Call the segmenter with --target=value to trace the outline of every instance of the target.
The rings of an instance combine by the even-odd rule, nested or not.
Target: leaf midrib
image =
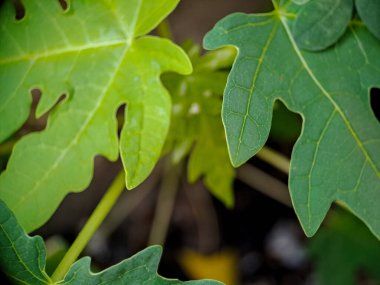
[[[351,125],[349,120],[346,116],[343,111],[317,78],[311,69],[303,56],[294,39],[291,32],[289,27],[286,22],[286,18],[282,16],[279,17],[293,48],[302,65],[318,88],[321,90],[323,95],[328,99],[335,109],[339,114],[347,128],[357,144],[359,148],[370,165],[380,179],[380,172],[371,158],[360,139]]]
[[[263,48],[260,56],[258,60],[258,65],[256,68],[255,73],[252,79],[251,85],[249,89],[249,94],[248,101],[246,105],[246,108],[245,113],[243,118],[243,122],[238,139],[238,141],[239,141],[237,150],[235,154],[235,161],[238,161],[239,159],[240,150],[245,127],[247,118],[249,117],[249,111],[253,94],[258,77],[263,63],[269,47],[270,46],[278,28],[279,24],[277,21],[276,21],[266,42],[264,47]]]
[[[29,53],[17,56],[9,57],[0,60],[0,65],[13,64],[21,61],[25,61],[34,62],[40,59],[44,59],[55,56],[59,55],[63,55],[76,52],[80,53],[87,50],[105,48],[109,48],[117,46],[122,46],[127,44],[133,40],[128,38],[127,38],[124,39],[109,41],[91,43],[83,45],[75,46],[70,46],[66,48],[54,49],[44,52]]]
[[[4,223],[0,224],[1,231],[5,234],[5,236],[11,245],[12,248],[18,259],[22,265],[26,270],[28,272],[32,275],[31,276],[35,277],[35,278],[43,283],[48,284],[49,280],[44,280],[42,279],[33,272],[25,263],[23,259],[19,254],[19,253],[14,244],[13,239],[9,236],[7,231],[5,229],[3,224]],[[19,278],[12,276],[14,275],[9,275],[13,278],[17,279]]]

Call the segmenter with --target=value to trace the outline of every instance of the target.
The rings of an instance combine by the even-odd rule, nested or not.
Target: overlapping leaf
[[[239,13],[228,16],[217,24],[206,36],[204,43],[206,48],[212,49],[228,45],[237,46],[239,53],[228,79],[223,106],[223,117],[231,159],[235,166],[242,164],[255,154],[264,145],[269,133],[272,115],[272,108],[275,100],[280,100],[291,110],[300,114],[303,119],[303,129],[292,153],[289,183],[294,208],[307,235],[313,235],[321,224],[332,202],[340,201],[365,222],[376,236],[380,238],[380,135],[380,126],[369,106],[369,89],[374,86],[380,86],[380,44],[359,21],[352,22],[347,31],[334,47],[320,52],[309,52],[301,50],[295,41],[292,31],[299,7],[290,1],[275,2],[275,9],[272,13],[250,15]]]
[[[13,214],[8,208],[3,201],[0,200],[0,269],[13,281],[18,284],[34,285],[51,284],[55,284],[45,272],[46,256],[46,250],[42,238],[38,236],[34,237],[29,237],[21,227]],[[157,273],[158,264],[162,253],[160,246],[152,246],[125,260],[105,270],[98,273],[92,273],[90,270],[90,257],[84,257],[73,264],[64,278],[59,284],[75,285],[92,284],[144,284],[175,285],[179,284],[206,285],[221,285],[221,283],[210,280],[182,282],[177,280],[171,280],[160,277]]]
[[[368,28],[371,33],[379,39],[380,39],[380,2],[376,0],[355,0],[355,5],[358,13],[360,17],[365,24]]]
[[[335,43],[344,33],[352,16],[353,6],[353,0],[312,0],[303,5],[294,24],[294,38],[299,47],[315,51],[324,49]]]
[[[169,126],[170,114],[170,98],[159,79],[161,73],[169,70],[184,73],[191,73],[191,65],[185,53],[168,40],[143,35],[151,30],[175,7],[179,0],[70,1],[66,12],[61,8],[58,1],[44,1],[32,0],[24,1],[26,14],[22,20],[16,22],[14,8],[9,0],[0,7],[0,86],[0,141],[6,139],[24,123],[29,114],[31,99],[29,92],[33,88],[41,88],[42,96],[36,111],[37,118],[52,108],[46,130],[29,135],[20,141],[15,147],[6,170],[0,177],[0,195],[15,213],[23,227],[29,231],[35,229],[47,220],[67,193],[83,190],[91,180],[93,169],[93,160],[96,155],[103,155],[112,161],[117,159],[119,151],[126,171],[127,187],[133,188],[146,178],[159,157]],[[117,135],[116,111],[122,104],[127,104],[120,140]],[[64,101],[53,107],[63,93],[67,95]]]
[[[316,265],[316,276],[319,284],[330,285],[342,284],[347,285],[356,285],[359,274],[364,274],[368,277],[380,281],[380,273],[379,269],[380,259],[380,243],[361,222],[346,212],[342,211],[336,211],[328,219],[326,227],[322,229],[311,241],[309,248],[309,252]]]
[[[235,174],[229,160],[223,128],[220,118],[223,91],[227,78],[227,72],[221,69],[231,67],[234,51],[230,49],[226,49],[216,52],[211,52],[201,57],[199,55],[199,47],[188,42],[185,47],[193,63],[194,73],[188,76],[169,74],[163,77],[163,81],[172,95],[173,101],[173,108],[171,125],[166,146],[166,152],[171,152],[174,163],[189,154],[188,173],[188,181],[194,182],[203,176],[205,184],[215,196],[229,207],[233,205],[233,181]]]
[[[354,5],[354,0],[309,0],[305,2],[292,1],[299,5],[303,5],[299,11],[295,21],[293,30],[294,38],[298,46],[303,49],[314,51],[322,50],[334,44],[344,33],[354,13],[354,6],[361,19],[371,33],[376,37],[380,39],[380,9],[380,2],[376,0],[356,0]]]

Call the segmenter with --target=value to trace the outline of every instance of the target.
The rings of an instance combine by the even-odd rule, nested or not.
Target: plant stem
[[[287,185],[268,174],[257,168],[248,164],[245,164],[237,169],[237,178],[252,188],[257,190],[267,196],[289,207],[292,207],[292,205]]]
[[[168,19],[164,19],[157,27],[157,34],[161,37],[169,39],[173,39],[173,36]]]
[[[255,155],[259,158],[264,161],[283,172],[287,174],[289,174],[290,164],[290,160],[285,156],[280,153],[275,151],[270,148],[266,147],[264,147]]]
[[[171,219],[180,178],[179,173],[176,172],[182,169],[182,164],[180,163],[174,168],[168,159],[166,162],[165,168],[164,175],[161,186],[159,190],[158,198],[153,221],[152,224],[148,244],[150,245],[157,244],[164,245],[166,238],[170,222]]]
[[[75,262],[78,257],[92,237],[115,203],[123,191],[125,187],[125,176],[123,169],[116,177],[99,203],[93,212],[74,242],[71,246],[58,266],[54,272],[52,276],[52,280],[56,282],[62,280],[72,264]]]
[[[16,142],[16,140],[11,140],[5,143],[0,145],[0,155],[6,155],[10,154]]]

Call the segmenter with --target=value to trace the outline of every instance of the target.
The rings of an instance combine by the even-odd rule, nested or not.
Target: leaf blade
[[[319,53],[304,52],[299,48],[291,32],[294,24],[294,17],[286,16],[297,14],[299,7],[290,4],[285,7],[280,7],[281,12],[275,11],[271,13],[255,15],[233,14],[220,21],[204,40],[206,48],[215,48],[227,45],[234,45],[240,50],[228,79],[223,106],[223,116],[231,159],[235,166],[242,164],[255,154],[264,145],[269,132],[274,100],[281,100],[290,110],[300,114],[303,119],[303,130],[293,150],[289,183],[293,204],[306,234],[312,236],[324,218],[332,202],[339,201],[346,205],[369,226],[375,235],[380,236],[379,212],[373,201],[380,201],[379,190],[379,125],[369,108],[368,89],[378,82],[377,56],[380,50],[379,43],[372,40],[363,26],[353,24],[340,41],[332,48]],[[363,37],[364,41],[358,42],[356,33]],[[250,127],[244,127],[243,122],[245,118]],[[371,53],[363,54],[363,50],[371,50]],[[281,53],[277,50],[281,45]]]
[[[372,34],[379,39],[380,39],[380,25],[378,20],[380,16],[380,5],[378,1],[368,0],[355,0],[355,5],[358,13],[360,17],[367,27]]]
[[[0,140],[4,139],[24,122],[29,112],[31,98],[27,96],[30,88],[40,87],[43,94],[36,111],[38,117],[51,109],[46,130],[26,136],[16,145],[6,170],[0,177],[0,195],[16,213],[20,223],[29,231],[41,226],[51,215],[66,194],[83,190],[90,182],[93,171],[93,160],[96,155],[103,155],[111,161],[117,160],[120,149],[127,176],[127,184],[131,189],[142,182],[149,174],[159,157],[168,128],[170,103],[167,92],[161,85],[159,77],[162,72],[171,70],[186,73],[191,72],[191,64],[185,53],[169,41],[148,37],[134,37],[151,29],[176,6],[179,0],[153,0],[112,1],[103,0],[92,4],[81,2],[72,2],[68,11],[63,11],[56,0],[43,5],[37,1],[28,1],[25,6],[26,12],[25,18],[18,22],[14,22],[8,6],[0,10],[6,17],[1,18],[2,35],[11,29],[13,41],[0,47],[0,81],[5,90],[0,97]],[[154,133],[141,135],[140,128],[131,132],[133,119],[152,116],[144,114],[144,106],[151,111],[157,111],[160,133],[152,140]],[[122,130],[120,142],[117,133],[116,110],[125,103],[131,112]],[[142,141],[142,147],[131,153],[125,154],[136,139]],[[150,101],[143,102],[144,94],[139,93],[144,88],[146,93],[156,94],[157,100],[150,96]],[[54,106],[62,93],[66,94],[66,99]],[[132,56],[142,59],[139,63],[133,60]],[[172,53],[172,57],[164,56],[165,52]],[[144,159],[136,159],[142,152]],[[149,125],[155,120],[144,120]],[[15,46],[20,46],[25,50],[18,50]],[[161,104],[154,108],[154,103]],[[36,157],[40,160],[37,164]]]
[[[344,0],[340,1],[330,0],[325,0],[319,1],[311,0],[305,4],[299,12],[296,20],[295,20],[293,32],[295,41],[300,48],[312,51],[322,50],[334,44],[344,33],[352,16],[353,8],[353,0]]]
[[[21,227],[13,214],[4,202],[0,199],[0,268],[12,278],[18,282],[29,285],[48,284],[54,284],[45,272],[46,256],[46,250],[41,236],[29,237]],[[85,257],[77,261],[72,265],[62,281],[58,284],[68,284],[72,285],[87,284],[98,284],[110,282],[113,284],[149,284],[163,284],[161,285],[176,284],[213,285],[221,285],[222,283],[211,280],[205,280],[182,282],[178,280],[170,279],[165,279],[157,274],[157,269],[162,253],[162,248],[159,246],[151,246],[131,257],[98,273],[91,272],[90,267],[91,258]]]

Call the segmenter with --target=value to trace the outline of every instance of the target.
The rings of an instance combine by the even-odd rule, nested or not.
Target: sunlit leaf
[[[12,2],[8,0],[1,6],[0,15],[0,86],[0,141],[4,140],[22,126],[30,112],[31,98],[29,91],[33,88],[41,88],[42,96],[36,110],[37,118],[52,108],[47,127],[44,131],[26,136],[15,146],[6,170],[0,177],[0,196],[15,213],[21,224],[29,232],[46,222],[66,194],[83,190],[90,182],[93,172],[93,160],[96,155],[102,155],[111,160],[117,160],[119,152],[126,171],[127,188],[134,188],[148,176],[160,155],[169,126],[171,105],[169,96],[160,81],[161,73],[169,70],[184,73],[191,73],[191,65],[185,53],[177,46],[165,39],[143,35],[153,29],[177,4],[179,0],[71,1],[67,11],[63,10],[57,1],[43,1],[33,0],[23,1],[25,8],[25,18],[16,22]],[[125,111],[125,120],[119,140],[117,132],[116,112],[122,104],[127,104]],[[54,106],[62,94],[66,94],[66,98]]]

